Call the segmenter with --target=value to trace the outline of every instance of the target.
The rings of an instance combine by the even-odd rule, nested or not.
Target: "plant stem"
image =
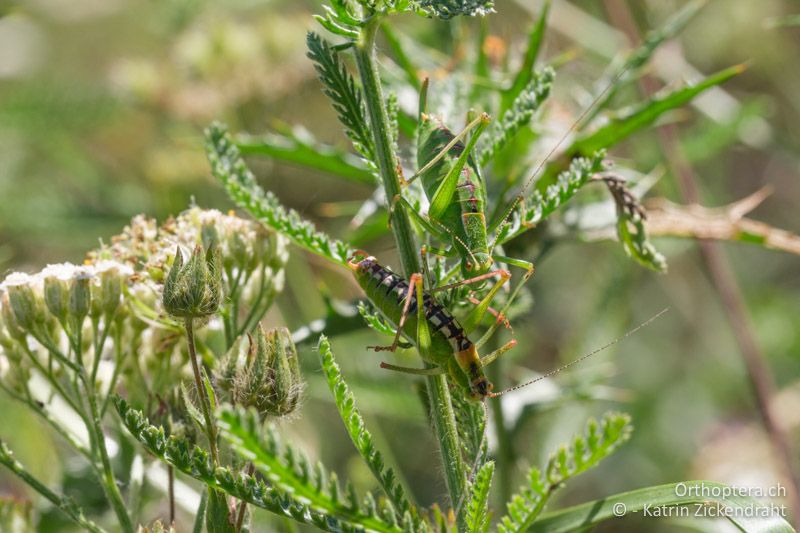
[[[73,502],[69,501],[53,492],[45,485],[26,470],[23,465],[14,459],[3,441],[0,441],[0,463],[8,468],[25,483],[47,499],[68,516],[72,520],[86,530],[95,533],[105,533],[102,528],[90,520],[86,518],[82,510],[76,506]]]
[[[495,435],[497,439],[497,450],[495,460],[497,471],[499,494],[500,501],[504,503],[509,501],[512,493],[512,469],[515,462],[515,454],[512,441],[505,423],[505,418],[501,398],[495,398],[488,401],[491,412]],[[494,362],[487,370],[490,378],[497,388],[500,384],[499,381],[502,374],[502,358]],[[494,350],[494,345],[489,348]]]
[[[168,489],[169,511],[169,522],[170,526],[175,526],[175,506],[174,483],[174,470],[172,465],[168,465]]]
[[[365,102],[373,135],[376,157],[386,196],[389,202],[401,192],[397,166],[397,158],[393,151],[389,122],[382,90],[376,57],[375,42],[376,33],[380,23],[380,19],[377,15],[362,28],[360,37],[354,48],[355,57],[364,93]],[[391,213],[391,224],[404,272],[407,278],[412,274],[420,271],[417,255],[418,252],[408,217],[401,208]]]
[[[206,432],[211,452],[213,462],[215,467],[220,466],[217,445],[217,432],[216,425],[212,417],[210,400],[208,396],[202,380],[196,351],[193,326],[193,318],[187,316],[185,323],[189,356],[193,371],[196,387],[206,424]]]
[[[375,15],[362,29],[354,51],[372,132],[378,166],[387,199],[391,202],[401,192],[397,164],[397,158],[393,151],[388,119],[376,60],[375,39],[381,18]],[[427,377],[427,388],[435,429],[439,440],[449,496],[453,507],[461,501],[466,485],[466,478],[453,408],[445,375]],[[412,274],[420,272],[416,244],[407,215],[403,210],[396,210],[391,216],[391,222],[404,274],[408,279]],[[463,530],[466,525],[462,513],[458,513],[458,529]]]
[[[237,533],[241,531],[243,526],[247,505],[246,501],[242,500],[239,505],[238,514],[236,521],[235,530]],[[246,474],[251,477],[254,473],[255,469],[253,462],[249,462],[246,469]]]
[[[119,520],[122,531],[127,532],[133,532],[134,528],[115,478],[106,446],[105,439],[99,412],[95,390],[84,368],[81,366],[81,375],[90,409],[91,426],[88,427],[90,434],[94,433],[96,449],[100,456],[102,467],[102,482],[112,507]]]

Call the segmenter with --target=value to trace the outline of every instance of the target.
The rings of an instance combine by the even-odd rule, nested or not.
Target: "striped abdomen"
[[[480,359],[475,346],[468,338],[463,328],[449,311],[437,302],[429,293],[425,292],[423,296],[422,309],[429,328],[431,345],[426,356],[428,361],[442,368],[460,386],[467,389],[473,399],[482,399],[491,393],[492,385],[484,375]],[[351,259],[348,263],[354,272],[359,284],[376,307],[395,324],[399,324],[409,290],[409,283],[389,269],[378,264],[375,258],[370,256],[356,262]],[[402,332],[412,340],[417,338],[417,326],[418,298],[412,293]]]
[[[396,324],[399,323],[409,288],[407,281],[387,268],[379,265],[373,257],[369,257],[358,263],[357,277],[360,284],[371,301],[388,317]],[[426,292],[423,296],[423,312],[431,328],[430,334],[433,338],[438,334],[444,337],[455,352],[467,350],[472,346],[463,329],[452,314],[443,306],[438,303]],[[411,297],[404,332],[412,339],[416,337],[417,299],[415,292]]]

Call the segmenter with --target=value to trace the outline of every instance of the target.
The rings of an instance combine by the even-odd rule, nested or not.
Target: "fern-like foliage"
[[[342,376],[327,338],[322,335],[318,346],[322,367],[339,413],[356,448],[376,478],[394,507],[399,518],[412,512],[413,508],[408,500],[402,487],[391,468],[386,467],[381,452],[375,448],[372,436],[366,428],[364,421],[355,404],[355,400]]]
[[[552,455],[543,471],[533,467],[529,472],[527,482],[508,504],[508,514],[501,519],[498,529],[499,533],[521,533],[527,530],[540,514],[553,492],[567,480],[591,468],[610,455],[629,438],[632,428],[629,415],[618,413],[606,413],[599,423],[593,419],[588,422],[584,434],[575,436],[570,444],[561,446],[557,452]]]
[[[494,462],[490,461],[482,465],[478,471],[472,484],[469,498],[466,508],[466,521],[468,533],[484,533],[488,531],[491,515],[489,509],[489,493],[494,472]]]
[[[242,159],[238,149],[231,139],[225,127],[218,123],[214,123],[206,131],[206,149],[213,175],[224,185],[228,194],[238,206],[248,212],[258,221],[289,238],[294,244],[315,254],[341,265],[345,265],[353,250],[346,244],[316,230],[315,226],[301,217],[296,211],[285,208],[271,192],[265,191],[259,186],[254,176]]]
[[[411,2],[418,10],[428,16],[435,17],[446,20],[458,16],[482,16],[494,12],[494,0],[416,0]]]
[[[510,240],[549,217],[554,211],[569,200],[596,174],[604,170],[605,151],[599,150],[590,157],[586,158],[580,157],[573,159],[568,169],[559,174],[554,184],[548,186],[543,195],[539,190],[534,190],[526,199],[520,214],[516,214],[512,224],[511,223],[497,241],[503,243]]]
[[[531,80],[515,99],[509,108],[503,115],[500,121],[495,122],[487,133],[485,146],[481,151],[479,157],[480,166],[484,166],[495,157],[522,127],[530,121],[535,111],[539,109],[544,101],[548,98],[555,75],[553,68],[547,67],[534,73]]]
[[[324,15],[314,15],[314,18],[326,29],[332,33],[353,40],[357,39],[362,25],[362,21],[354,2],[347,0],[330,0],[330,5],[323,5]],[[363,5],[366,2],[358,2]]]
[[[402,523],[395,520],[395,510],[388,504],[378,505],[369,494],[361,503],[350,483],[343,492],[335,475],[329,474],[319,463],[313,469],[303,454],[281,442],[273,426],[262,429],[257,414],[252,412],[224,411],[219,419],[223,437],[230,442],[237,453],[252,463],[268,479],[269,483],[247,474],[222,467],[214,468],[207,452],[198,446],[192,446],[184,439],[173,436],[166,438],[163,428],[152,426],[140,411],[132,409],[123,399],[117,397],[114,402],[125,427],[150,453],[183,473],[203,482],[208,486],[271,512],[329,532],[374,531],[389,533],[408,533],[427,530],[425,522],[416,527],[409,514]]]
[[[366,113],[360,88],[356,86],[355,82],[346,66],[337,53],[325,39],[313,32],[309,32],[307,36],[308,56],[314,63],[316,70],[323,85],[323,91],[331,100],[339,119],[344,127],[344,132],[352,142],[355,149],[360,154],[374,167],[375,160],[373,143],[366,118]]]

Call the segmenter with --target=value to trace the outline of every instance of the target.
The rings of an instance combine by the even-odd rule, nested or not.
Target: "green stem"
[[[365,102],[372,130],[376,159],[388,202],[401,193],[399,177],[397,171],[397,158],[393,151],[389,122],[381,85],[376,56],[375,37],[381,20],[377,15],[362,28],[360,37],[354,48],[355,57],[364,93]],[[420,271],[417,259],[417,248],[407,215],[401,210],[397,210],[392,214],[391,223],[405,275],[407,276]]]
[[[103,529],[93,522],[85,517],[84,512],[72,502],[65,499],[52,491],[40,481],[29,473],[23,466],[23,465],[14,459],[4,442],[0,440],[0,463],[8,468],[18,477],[28,485],[52,503],[68,516],[72,520],[86,530],[95,533],[104,533]]]
[[[189,357],[192,367],[201,407],[205,420],[206,432],[209,442],[213,462],[215,467],[220,466],[219,457],[217,446],[217,432],[216,425],[212,417],[210,400],[208,396],[202,380],[196,351],[193,324],[193,319],[190,317],[186,317],[185,322],[189,353]]]
[[[397,158],[393,151],[388,117],[383,96],[376,56],[375,37],[381,19],[376,15],[363,27],[354,51],[372,132],[377,162],[387,199],[391,200],[400,193],[400,181],[397,169]],[[453,408],[445,376],[429,376],[427,380],[427,389],[435,428],[439,441],[451,504],[454,508],[461,500],[466,488],[466,478]],[[407,278],[420,271],[417,255],[418,250],[407,214],[400,208],[392,214],[392,227],[404,272]],[[457,517],[459,530],[464,530],[466,525],[462,513]]]
[[[120,523],[121,531],[133,533],[134,528],[115,478],[106,446],[95,390],[84,369],[82,367],[81,376],[90,409],[91,424],[87,429],[94,434],[96,449],[100,456],[102,467],[102,480],[105,491]]]
[[[495,459],[497,467],[498,480],[496,484],[499,488],[499,500],[504,503],[510,501],[512,486],[512,470],[515,460],[515,454],[512,441],[505,425],[505,418],[500,397],[488,401],[497,440],[497,451]],[[502,374],[500,370],[502,366],[502,360],[496,360],[487,370],[490,378],[497,388],[500,384],[499,380]]]

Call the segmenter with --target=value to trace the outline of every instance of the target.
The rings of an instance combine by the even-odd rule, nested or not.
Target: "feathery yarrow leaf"
[[[225,127],[218,123],[214,123],[206,131],[206,149],[213,175],[222,182],[228,194],[237,205],[252,215],[255,219],[289,238],[294,244],[315,254],[341,265],[345,265],[353,250],[346,244],[316,230],[313,224],[305,220],[294,210],[285,208],[271,192],[262,189],[242,159],[238,149],[232,141]]]
[[[584,434],[576,435],[570,444],[561,446],[550,458],[543,472],[534,467],[529,471],[527,483],[511,499],[507,504],[508,512],[501,520],[497,530],[501,533],[521,533],[527,530],[540,514],[550,497],[563,483],[591,468],[610,455],[620,446],[629,439],[632,429],[628,414],[610,412],[605,414],[599,422],[593,419],[588,420]]]
[[[174,436],[166,437],[162,428],[153,427],[140,411],[133,409],[121,398],[115,397],[114,402],[123,424],[136,439],[152,454],[183,473],[201,481],[211,488],[223,491],[236,498],[284,517],[331,532],[352,531],[375,531],[389,533],[409,533],[423,530],[424,525],[417,529],[403,529],[383,520],[375,513],[370,514],[361,509],[353,509],[350,504],[340,501],[337,481],[334,476],[314,473],[303,455],[280,442],[274,428],[270,426],[260,435],[258,413],[224,412],[220,420],[222,435],[230,442],[237,453],[251,462],[267,477],[269,484],[253,476],[222,467],[214,468],[208,452],[197,446],[192,446],[184,439]]]
[[[339,413],[356,448],[376,478],[396,510],[396,518],[402,519],[403,515],[408,512],[414,514],[414,510],[409,502],[401,485],[394,472],[390,467],[386,467],[381,452],[375,447],[372,436],[366,428],[364,421],[356,406],[354,397],[343,379],[327,338],[323,334],[320,338],[318,349],[321,359],[322,367]]]
[[[469,533],[485,533],[489,529],[491,515],[489,509],[489,494],[494,471],[494,461],[484,463],[478,471],[472,484],[468,502],[466,506],[466,522]]]
[[[535,72],[531,80],[514,100],[510,107],[506,110],[501,119],[492,125],[486,135],[486,143],[479,156],[479,166],[484,166],[497,155],[523,126],[529,123],[534,113],[538,110],[549,95],[555,75],[554,71],[550,66]]]
[[[446,20],[458,16],[483,16],[494,12],[494,0],[413,0],[411,3],[417,10],[430,17],[435,17]]]
[[[526,198],[521,214],[515,214],[512,222],[498,239],[501,244],[510,240],[538,224],[549,217],[554,211],[569,200],[596,174],[604,170],[605,151],[599,150],[589,158],[579,157],[573,159],[568,169],[560,173],[555,182],[545,189],[544,194],[536,189]]]
[[[332,100],[332,104],[339,118],[345,129],[345,133],[352,142],[356,150],[368,161],[375,164],[375,159],[373,143],[366,118],[366,113],[361,92],[344,63],[328,42],[314,32],[309,32],[307,36],[308,56],[315,64],[315,68],[324,87],[323,92]]]

